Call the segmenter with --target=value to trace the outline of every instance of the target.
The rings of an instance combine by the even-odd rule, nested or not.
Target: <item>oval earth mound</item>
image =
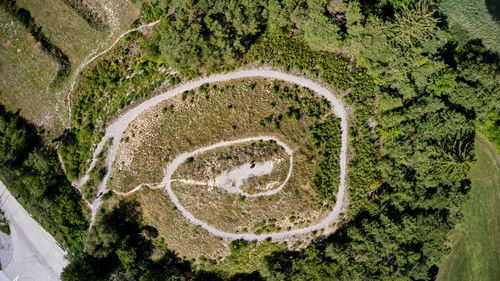
[[[294,193],[290,194],[291,189],[287,187],[294,168],[293,151],[285,144],[273,137],[260,136],[226,142],[222,142],[188,153],[183,153],[167,166],[167,174],[160,186],[167,185],[168,192],[177,208],[192,220],[209,225],[226,232],[252,233],[275,232],[284,229],[293,229],[316,223],[326,217],[327,211],[319,209],[315,211],[307,210],[299,204],[293,203],[298,199]],[[205,152],[226,146],[244,143],[249,141],[271,141],[284,148],[289,156],[289,167],[286,171],[286,178],[278,187],[267,191],[254,194],[246,193],[240,190],[235,192],[229,192],[217,186],[213,183],[194,180],[171,179],[180,166],[188,166],[194,163],[195,159]],[[300,216],[306,216],[308,221],[300,221]],[[295,214],[296,220],[288,221]],[[168,188],[168,183],[172,187]]]
[[[224,171],[215,177],[215,181],[207,182],[206,185],[216,186],[223,189],[229,193],[238,194],[247,197],[269,196],[277,193],[283,189],[292,175],[293,161],[293,151],[284,143],[272,137],[265,137],[255,137],[227,142],[222,142],[206,147],[197,150],[189,153],[184,153],[171,162],[167,168],[167,174],[170,169],[175,169],[170,179],[164,178],[160,186],[165,185],[165,181],[172,181],[172,177],[175,172],[180,166],[185,164],[199,155],[205,152],[222,147],[249,142],[250,141],[266,141],[275,143],[283,148],[288,156],[289,160],[288,169],[286,176],[282,183],[276,188],[263,192],[253,193],[253,194],[243,191],[240,187],[245,179],[256,173],[261,175],[270,174],[273,168],[273,161],[267,161],[268,164],[256,163],[251,162],[229,170]],[[175,181],[180,179],[174,178]],[[260,171],[257,169],[263,169]]]
[[[90,171],[95,164],[97,156],[101,151],[104,144],[109,138],[113,138],[113,144],[110,149],[107,159],[108,167],[111,167],[116,155],[123,134],[129,123],[133,120],[140,114],[163,100],[170,98],[185,91],[194,89],[205,83],[211,83],[228,81],[233,79],[253,77],[262,77],[276,79],[300,85],[309,89],[321,95],[327,99],[333,107],[336,114],[341,120],[341,139],[340,157],[339,161],[340,165],[340,183],[337,195],[337,201],[334,207],[326,218],[318,224],[304,228],[276,233],[260,234],[240,234],[221,231],[196,219],[182,206],[175,200],[175,196],[172,191],[169,181],[173,171],[167,170],[166,176],[160,187],[165,187],[174,204],[190,222],[200,226],[212,234],[224,238],[233,239],[261,240],[269,238],[281,239],[322,229],[336,221],[343,206],[345,191],[346,170],[347,130],[347,116],[342,102],[333,95],[325,88],[313,81],[305,78],[275,71],[263,70],[258,69],[254,70],[247,70],[237,71],[226,74],[215,75],[205,78],[189,82],[144,102],[122,116],[107,128],[106,133],[94,152],[94,156],[89,169]],[[105,192],[108,179],[109,181],[110,171],[105,176],[100,186],[99,190]],[[93,218],[101,202],[99,198],[92,204]]]

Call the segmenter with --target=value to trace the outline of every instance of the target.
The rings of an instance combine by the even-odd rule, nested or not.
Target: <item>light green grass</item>
[[[440,9],[445,15],[451,31],[456,35],[468,37],[468,39],[481,39],[485,47],[495,52],[500,53],[500,24],[494,20],[487,8],[485,0],[444,0],[440,5]]]
[[[495,281],[500,280],[500,154],[481,134],[476,139],[476,151],[477,163],[471,170],[472,188],[470,192],[470,199],[463,205],[462,210],[464,214],[464,223],[460,225],[453,231],[451,239],[454,244],[450,255],[440,268],[437,281],[459,281],[463,280],[486,281]]]

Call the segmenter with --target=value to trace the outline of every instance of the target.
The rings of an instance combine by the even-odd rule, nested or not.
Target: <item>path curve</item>
[[[121,116],[110,125],[108,127],[104,136],[96,148],[93,154],[91,163],[88,171],[92,170],[97,161],[97,157],[102,150],[106,142],[109,138],[113,138],[112,144],[108,151],[106,163],[109,168],[99,187],[99,192],[106,192],[106,185],[111,173],[113,164],[121,138],[128,125],[143,112],[162,101],[173,97],[183,92],[197,88],[206,83],[212,83],[223,82],[235,79],[258,77],[276,79],[296,84],[309,89],[321,95],[328,100],[335,111],[336,115],[341,119],[341,147],[339,163],[340,169],[340,178],[336,204],[326,219],[315,225],[306,228],[283,232],[263,234],[258,235],[254,234],[240,234],[223,232],[211,226],[195,220],[190,220],[191,222],[201,226],[212,234],[224,238],[235,239],[258,240],[263,240],[269,238],[281,239],[296,235],[302,234],[325,228],[337,220],[343,206],[346,194],[347,156],[348,133],[347,114],[343,102],[332,94],[329,90],[318,83],[312,80],[302,77],[273,70],[255,69],[241,70],[228,73],[214,75],[189,81],[168,91],[143,102]],[[91,225],[94,223],[96,213],[102,203],[101,199],[97,198],[92,204],[91,208],[92,212]],[[88,179],[88,172],[79,184],[83,185]]]
[[[152,27],[158,24],[161,21],[159,20],[153,22],[139,26],[135,28],[130,29],[121,34],[109,47],[97,54],[95,54],[96,50],[93,50],[79,65],[76,69],[71,78],[71,83],[70,88],[66,97],[66,100],[68,108],[68,119],[71,123],[71,95],[74,89],[74,87],[77,81],[78,75],[82,72],[84,68],[96,59],[109,51],[125,36],[133,32],[140,31],[146,28]],[[72,183],[73,186],[78,189],[81,194],[81,188],[88,179],[88,174],[89,171],[78,181]],[[59,143],[56,149],[61,168],[67,177],[67,174],[63,160],[61,154],[59,150],[61,143]],[[84,201],[89,205],[90,205],[85,198],[84,197]]]
[[[229,141],[224,141],[195,150],[196,151],[182,153],[169,163],[166,169],[165,175],[162,181],[159,185],[160,188],[165,186],[175,205],[180,209],[184,209],[171,189],[171,178],[180,165],[184,163],[188,158],[216,148],[252,141],[276,141],[276,143],[284,148],[286,152],[290,157],[290,164],[287,176],[282,184],[278,187],[268,191],[251,194],[243,191],[240,189],[235,193],[246,197],[250,197],[271,196],[281,191],[289,180],[291,176],[293,167],[293,151],[284,143],[274,137],[266,136],[260,136],[256,137],[251,137]],[[186,211],[190,216],[193,215]]]
[[[68,117],[71,121],[71,95],[74,89],[77,79],[78,75],[82,72],[83,69],[97,58],[108,52],[110,50],[127,34],[157,25],[161,21],[159,20],[146,24],[140,26],[126,31],[119,36],[109,47],[97,54],[95,54],[96,49],[92,51],[80,64],[77,68],[72,76],[70,89],[66,97],[68,105]]]

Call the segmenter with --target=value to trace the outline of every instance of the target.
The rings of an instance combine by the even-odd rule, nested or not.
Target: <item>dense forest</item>
[[[6,112],[4,108],[0,106],[0,179],[8,186],[11,193],[24,207],[58,241],[69,249],[80,244],[88,225],[86,214],[87,210],[78,191],[68,181],[61,168],[55,151],[48,146],[43,144],[38,131],[31,125],[17,114]]]
[[[333,235],[319,239],[302,251],[276,252],[264,261],[259,271],[243,276],[232,276],[198,271],[196,266],[168,251],[161,257],[153,257],[155,229],[142,223],[140,209],[132,202],[123,202],[113,209],[100,214],[98,222],[83,239],[87,225],[79,196],[62,174],[54,152],[41,144],[35,129],[14,114],[2,111],[0,134],[3,154],[0,170],[2,179],[28,209],[59,237],[78,245],[69,257],[70,263],[61,276],[63,280],[208,280],[222,279],[245,280],[434,280],[441,263],[450,251],[447,235],[462,218],[459,207],[467,198],[470,185],[467,173],[475,159],[473,151],[476,131],[481,132],[500,149],[500,58],[491,40],[485,45],[481,36],[450,22],[457,17],[461,8],[446,1],[419,0],[347,1],[312,0],[219,0],[151,0],[143,3],[140,21],[162,20],[151,35],[140,40],[140,50],[144,55],[144,61],[129,60],[142,67],[164,65],[176,70],[183,79],[229,70],[245,65],[259,63],[305,74],[348,93],[344,98],[353,110],[349,144],[353,157],[349,164],[349,206],[347,219]],[[118,88],[114,83],[117,69],[130,69],[121,59],[100,62],[94,72],[101,87]],[[96,92],[95,97],[81,98],[74,113],[84,113],[101,94]],[[90,147],[90,133],[82,133],[75,125],[73,136],[85,138],[85,148]],[[75,178],[82,170],[80,155],[75,155],[73,173]],[[121,107],[146,94],[142,93],[120,101]],[[91,89],[94,85],[88,79],[79,87]]]
[[[150,39],[142,41],[141,48],[150,59],[164,62],[186,77],[227,70],[255,62],[307,73],[334,87],[350,91],[345,99],[354,109],[354,121],[350,135],[350,145],[354,156],[349,165],[349,185],[350,203],[348,219],[334,235],[320,239],[301,252],[277,252],[266,259],[259,271],[249,276],[233,276],[232,279],[298,280],[430,280],[436,277],[440,264],[450,251],[445,235],[461,220],[460,205],[466,199],[470,184],[467,172],[474,159],[473,149],[475,131],[479,130],[498,146],[500,135],[499,59],[497,54],[484,47],[479,39],[470,39],[448,28],[447,21],[438,1],[284,1],[272,0],[250,1],[154,1],[143,5],[142,19],[162,19]],[[79,279],[70,274],[77,266],[84,267],[103,259],[113,260],[114,270],[105,272],[141,280],[160,278],[201,279],[205,275],[174,256],[152,262],[145,252],[124,254],[112,239],[119,239],[114,230],[97,229],[90,232],[84,257],[76,255],[63,275],[64,280],[88,280],[91,274]],[[102,255],[93,251],[96,242],[109,254]],[[168,267],[161,277],[149,268]],[[138,267],[130,259],[146,263]]]

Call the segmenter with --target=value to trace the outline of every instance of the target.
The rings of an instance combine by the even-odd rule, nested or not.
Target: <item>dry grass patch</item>
[[[143,113],[131,123],[123,135],[113,166],[109,187],[120,192],[126,192],[142,184],[148,184],[153,187],[163,180],[165,166],[180,154],[220,142],[259,136],[273,136],[284,143],[293,150],[293,165],[291,177],[283,190],[273,196],[245,197],[230,193],[210,184],[188,184],[178,181],[172,181],[172,188],[185,208],[199,219],[223,231],[239,233],[269,233],[304,228],[322,221],[331,210],[331,206],[324,205],[310,185],[320,166],[319,147],[315,145],[312,131],[316,124],[324,122],[332,112],[324,103],[318,106],[310,104],[322,103],[323,99],[310,91],[285,82],[261,78],[247,78],[203,86],[160,103]],[[201,227],[191,224],[176,208],[164,190],[144,188],[126,198],[140,202],[145,222],[159,230],[159,246],[163,242],[182,257],[197,259],[202,268],[216,267],[225,272],[245,272],[249,271],[233,264],[247,264],[251,269],[263,259],[261,253],[269,253],[283,245],[259,243],[246,246],[244,257],[235,256],[230,250],[230,242],[213,236]],[[262,145],[257,141],[244,143],[215,149],[195,156],[191,161],[180,166],[173,178],[207,183],[212,182],[215,175],[242,164],[271,160],[275,163],[289,163],[288,155],[280,146]],[[260,176],[246,182],[246,190],[252,191],[271,181],[282,181],[284,173],[288,172],[289,164],[284,164],[266,178]],[[322,231],[289,239],[288,248],[302,247]],[[298,95],[290,99],[280,94],[280,89],[293,89],[285,93]],[[300,108],[303,104],[298,99],[308,100],[307,109]],[[233,256],[232,260],[224,260],[228,255]]]
[[[234,233],[253,233],[257,234],[286,231],[316,224],[325,219],[331,209],[319,207],[319,199],[315,195],[297,187],[292,178],[283,191],[271,196],[249,197],[228,193],[220,188],[176,182],[172,182],[172,188],[182,205],[197,218],[223,231]],[[294,176],[293,179],[301,175]]]
[[[158,239],[165,244],[167,248],[175,252],[180,256],[189,259],[197,259],[202,255],[211,259],[216,259],[229,255],[228,242],[211,235],[201,227],[190,224],[175,207],[164,190],[154,190],[146,189],[135,193],[126,199],[136,200],[140,203],[142,212],[145,220],[145,223],[154,227],[159,231]]]
[[[273,136],[286,143],[294,152],[294,156],[298,159],[305,159],[309,164],[301,168],[307,176],[302,179],[300,184],[304,190],[310,189],[309,183],[310,179],[315,172],[318,164],[317,154],[311,142],[309,127],[313,125],[312,121],[303,117],[298,120],[283,119],[278,130],[271,126],[258,124],[265,118],[271,115],[277,116],[283,114],[289,107],[294,106],[291,102],[282,99],[276,94],[271,94],[270,89],[273,85],[273,79],[254,78],[238,80],[206,86],[162,102],[142,114],[138,118],[131,122],[124,134],[115,160],[110,182],[116,190],[126,192],[143,183],[159,183],[163,178],[164,167],[180,153],[191,151],[225,140],[231,140],[262,135]],[[310,92],[300,89],[303,95],[310,95]],[[281,83],[288,87],[295,87],[291,84]]]
[[[259,242],[244,242],[240,240],[232,242],[212,236],[203,228],[189,224],[177,210],[164,190],[155,190],[145,189],[137,192],[130,196],[126,197],[126,200],[135,200],[140,203],[145,225],[149,225],[158,230],[158,236],[154,244],[158,246],[153,257],[162,257],[162,249],[167,248],[185,259],[195,259],[195,264],[202,269],[208,269],[230,276],[237,273],[249,273],[257,269],[265,257],[276,251],[283,251],[287,249],[296,249],[299,245],[303,247],[311,242],[311,235],[296,237],[286,243],[277,244],[266,240]],[[105,207],[109,209],[120,201],[119,196],[114,195],[109,201],[105,201]]]

